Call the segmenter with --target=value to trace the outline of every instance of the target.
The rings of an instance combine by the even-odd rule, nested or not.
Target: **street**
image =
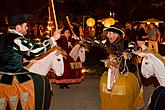
[[[53,87],[53,95],[54,93],[51,103],[50,110],[99,110],[99,78],[93,77],[89,77],[91,78],[85,78],[84,81],[81,82],[83,83],[70,85],[70,89],[65,89],[67,88],[61,89],[60,89],[58,85],[54,84],[52,85]]]
[[[76,84],[70,85],[70,89],[65,89],[67,88],[61,89],[60,89],[58,85],[54,84],[52,84],[53,90],[53,95],[50,107],[50,110],[99,110],[99,77],[85,77],[84,82],[83,80],[80,84]],[[147,106],[149,98],[150,98],[150,94],[152,93],[154,88],[153,85],[145,85],[144,88],[144,101],[145,107],[141,110],[147,110]]]

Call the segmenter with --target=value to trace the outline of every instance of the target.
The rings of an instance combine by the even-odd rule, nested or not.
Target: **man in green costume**
[[[54,45],[56,40],[60,37],[60,33],[56,32],[55,31],[54,36],[40,44],[35,44],[31,42],[26,38],[24,37],[27,33],[28,28],[27,24],[28,20],[28,15],[26,14],[16,14],[18,15],[9,16],[9,26],[10,24],[9,32],[1,38],[1,44],[2,46],[0,48],[0,71],[7,72],[15,73],[18,72],[23,72],[28,71],[23,68],[23,57],[35,57],[39,56],[44,53]]]

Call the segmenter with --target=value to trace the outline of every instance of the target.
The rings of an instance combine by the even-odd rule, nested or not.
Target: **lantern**
[[[95,20],[92,18],[88,18],[86,22],[86,23],[89,27],[93,27],[95,24]]]
[[[115,24],[115,20],[112,18],[108,18],[103,21],[103,25],[106,27],[110,27],[110,26]]]
[[[151,24],[149,23],[151,22],[147,22],[147,25]]]
[[[158,26],[159,24],[159,22],[155,22],[155,25]]]

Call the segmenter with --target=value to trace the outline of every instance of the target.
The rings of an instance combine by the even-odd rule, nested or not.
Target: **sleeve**
[[[20,38],[16,38],[14,41],[14,47],[13,45],[14,50],[15,50],[24,56],[35,57],[39,56],[44,53],[49,49],[51,48],[51,45],[49,40],[45,40],[44,42],[40,44],[36,44],[31,42],[27,39],[23,37],[18,37]]]
[[[160,32],[158,28],[157,30],[157,34],[160,35]]]

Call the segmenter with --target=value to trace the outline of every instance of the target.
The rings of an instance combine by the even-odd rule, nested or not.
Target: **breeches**
[[[148,47],[150,50],[154,49],[157,53],[158,51],[158,42],[156,41],[148,41]]]

